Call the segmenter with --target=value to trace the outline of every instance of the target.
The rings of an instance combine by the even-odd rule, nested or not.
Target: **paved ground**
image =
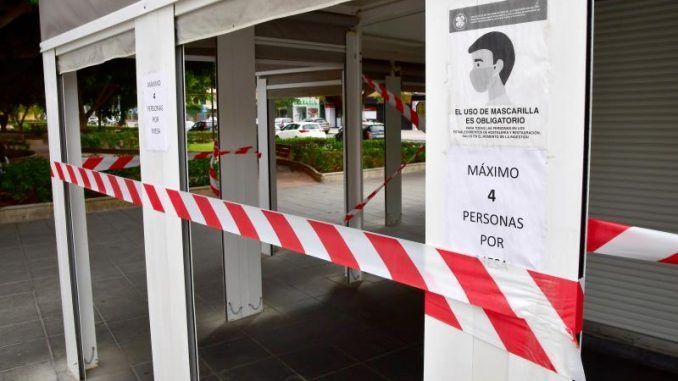
[[[314,258],[283,252],[275,256],[262,258],[265,308],[261,315],[230,324],[224,320],[219,233],[200,226],[194,226],[195,273],[201,374],[206,380],[418,380],[422,375],[423,297],[419,291],[371,276],[357,289],[342,284],[342,269]],[[70,380],[65,371],[64,342],[52,221],[0,225],[0,380]],[[140,209],[90,214],[88,220],[100,366],[88,372],[88,380],[151,380],[152,375]],[[341,221],[341,183],[315,184],[291,174],[280,176],[293,180],[280,187],[280,210],[334,222]],[[584,358],[590,380],[670,380],[670,375],[594,351],[584,346]],[[424,222],[423,173],[404,175],[403,223],[387,233],[417,240],[422,240]],[[378,196],[366,210],[366,229],[383,231],[383,196]],[[376,186],[376,181],[366,181],[366,191]]]

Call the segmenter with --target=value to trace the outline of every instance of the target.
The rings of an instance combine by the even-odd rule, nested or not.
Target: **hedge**
[[[0,167],[0,195],[3,198],[8,198],[16,203],[29,203],[51,201],[51,192],[50,169],[49,161],[44,157],[31,157]]]
[[[102,128],[103,129],[91,130],[81,133],[81,143],[83,149],[96,149],[100,148],[109,149],[139,149],[138,128],[124,128],[120,129]]]
[[[123,150],[138,149],[139,147],[138,128],[107,128],[98,129],[89,129],[81,134],[81,141],[83,149],[119,149]],[[194,143],[208,143],[213,141],[213,137],[212,132],[206,131],[187,132],[187,141],[189,144]]]
[[[289,145],[291,149],[290,159],[304,163],[313,167],[320,172],[324,173],[333,172],[338,172],[343,170],[343,142],[337,139],[307,138],[295,139],[277,140],[277,144]],[[364,169],[384,167],[384,139],[374,139],[372,140],[363,140],[363,145],[362,164]],[[411,157],[423,143],[411,142],[402,142],[401,149],[402,161],[403,163]],[[413,162],[421,162],[425,161],[425,156],[423,152],[417,156]]]

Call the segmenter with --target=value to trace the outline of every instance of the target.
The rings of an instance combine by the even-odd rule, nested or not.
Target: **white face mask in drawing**
[[[503,61],[500,59],[495,62],[494,63],[493,54],[489,49],[481,49],[472,53],[473,67],[470,73],[470,80],[475,90],[479,92],[486,92],[493,85],[495,81],[501,81],[499,74],[503,68]]]

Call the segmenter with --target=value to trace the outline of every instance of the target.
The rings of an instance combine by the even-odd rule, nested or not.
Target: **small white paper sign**
[[[167,76],[160,72],[155,72],[144,75],[143,79],[143,84],[142,91],[143,97],[142,112],[143,116],[142,123],[144,134],[144,149],[151,151],[159,151],[163,152],[168,150],[168,145],[166,133],[168,119],[167,104],[167,84],[166,80]]]
[[[452,250],[475,256],[489,258],[531,268],[539,268],[544,252],[544,244],[546,233],[546,158],[543,150],[506,147],[450,147],[448,153],[446,230],[448,242]]]

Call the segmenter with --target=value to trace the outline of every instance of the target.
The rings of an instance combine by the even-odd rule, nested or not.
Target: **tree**
[[[11,122],[15,128],[21,131],[26,117],[33,106],[37,105],[42,106],[44,103],[44,89],[43,80],[42,63],[39,57],[26,60],[17,60],[3,63],[4,67],[0,74],[0,86],[3,90],[0,93],[0,129],[6,132],[7,124]]]
[[[0,65],[0,127],[0,131],[6,131],[8,123],[12,122],[17,128],[22,129],[24,121],[31,107],[35,105],[42,105],[44,101],[44,91],[41,56],[39,50],[40,37],[39,24],[36,2],[24,0],[8,0],[0,3]]]
[[[89,118],[93,115],[98,116],[99,126],[104,118],[116,118],[118,125],[123,125],[128,111],[137,106],[135,60],[127,58],[122,58],[108,61],[99,65],[89,67],[78,71],[78,86],[79,116],[81,129],[86,128]]]
[[[210,103],[214,100],[211,90],[216,87],[215,80],[215,65],[210,62],[189,62],[185,63],[185,73],[186,113],[192,114],[201,112],[203,105]]]
[[[8,25],[17,19],[26,14],[35,12],[39,0],[4,0],[0,5],[0,29]]]

